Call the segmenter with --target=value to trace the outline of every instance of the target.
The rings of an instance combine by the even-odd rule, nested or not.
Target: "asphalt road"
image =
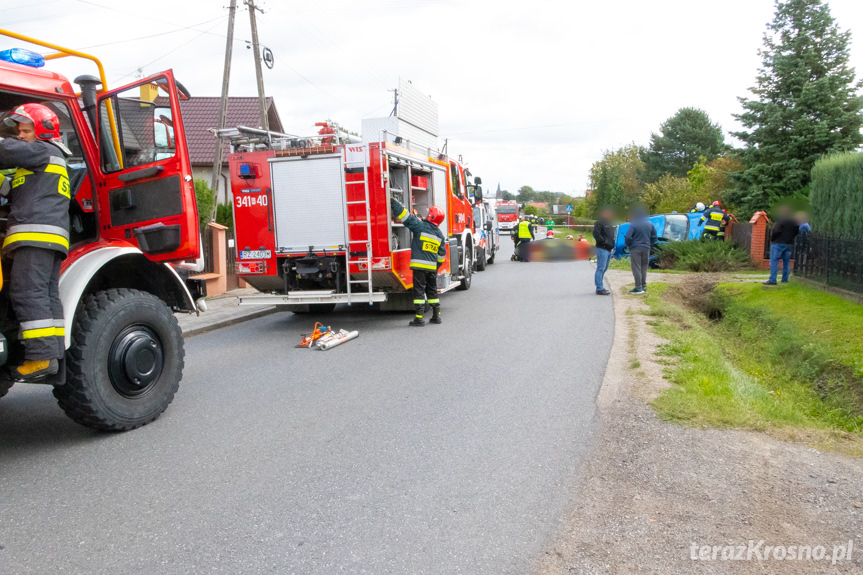
[[[324,319],[336,328],[359,329],[360,338],[328,352],[293,348],[315,319],[284,312],[188,339],[185,378],[172,407],[155,423],[124,435],[95,433],[67,421],[46,387],[17,386],[0,404],[0,574],[9,575],[74,573],[92,575],[191,574],[520,574],[529,573],[575,502],[570,497],[580,461],[590,440],[595,401],[614,335],[612,301],[592,294],[592,266],[585,262],[553,264],[498,262],[476,277],[471,291],[443,295],[444,325],[408,328],[410,315],[339,309]]]

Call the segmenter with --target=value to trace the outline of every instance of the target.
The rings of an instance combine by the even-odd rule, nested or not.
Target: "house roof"
[[[211,165],[214,158],[216,137],[210,130],[217,128],[219,116],[220,97],[193,97],[187,100],[180,100],[180,106],[192,165]],[[257,97],[229,97],[226,127],[234,127],[241,125],[260,128],[259,101]],[[269,129],[279,133],[284,131],[281,121],[272,98],[267,97]],[[225,142],[223,159],[227,160],[228,144]]]

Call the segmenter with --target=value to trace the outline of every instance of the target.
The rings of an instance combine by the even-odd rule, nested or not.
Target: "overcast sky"
[[[257,0],[266,13],[258,15],[261,42],[274,51],[275,69],[265,71],[266,92],[274,98],[287,131],[309,135],[315,122],[328,118],[358,132],[361,118],[388,115],[399,76],[410,80],[439,104],[441,135],[450,139],[450,153],[463,155],[473,173],[483,177],[485,187],[515,190],[526,184],[538,189],[582,195],[587,185],[589,167],[604,150],[631,142],[647,145],[651,131],[682,106],[701,107],[727,131],[736,128],[732,117],[757,72],[762,35],[774,9],[773,0],[726,0],[720,3],[686,0],[611,0],[587,2],[576,0]],[[133,81],[139,70],[148,75],[171,67],[194,96],[219,96],[229,0],[0,0],[0,26],[95,54],[102,59],[113,87]],[[247,8],[239,1],[230,94],[256,95]],[[863,0],[831,0],[829,4],[841,27],[855,33],[851,60],[863,72]],[[84,70],[63,65],[59,69],[73,77]]]

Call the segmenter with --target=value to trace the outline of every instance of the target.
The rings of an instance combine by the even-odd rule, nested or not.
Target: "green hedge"
[[[662,243],[657,246],[657,263],[660,268],[694,272],[715,272],[738,271],[751,268],[751,264],[749,254],[731,242],[716,240],[689,240],[685,241]]]
[[[810,186],[810,197],[812,205],[812,215],[811,220],[813,232],[842,237],[863,237],[863,153],[839,153],[827,156],[816,162],[812,170],[812,178]]]

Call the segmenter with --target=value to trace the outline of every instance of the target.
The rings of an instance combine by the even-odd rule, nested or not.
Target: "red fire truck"
[[[500,230],[503,232],[511,232],[518,225],[518,204],[514,201],[499,201],[496,208]]]
[[[447,215],[440,227],[447,237],[447,256],[437,278],[440,293],[455,289],[469,290],[475,265],[475,232],[472,206],[481,178],[473,178],[463,164],[428,146],[419,145],[396,133],[401,118],[390,120],[391,130],[379,130],[376,141],[355,144],[325,128],[315,138],[298,138],[239,127],[234,131],[229,161],[235,226],[236,272],[263,294],[241,298],[241,304],[285,305],[294,311],[329,311],[339,303],[379,304],[383,309],[411,309],[410,230],[392,220],[389,198],[394,198],[422,217],[435,204]],[[364,120],[364,134],[370,130]]]
[[[184,364],[183,337],[172,310],[196,311],[196,298],[171,264],[200,257],[197,207],[178,100],[189,96],[167,71],[108,92],[102,64],[94,57],[1,29],[0,35],[14,39],[17,44],[29,43],[51,51],[46,55],[18,47],[0,51],[0,114],[27,102],[45,104],[59,116],[61,136],[72,154],[67,159],[70,188],[70,250],[62,266],[59,288],[65,315],[66,356],[57,375],[43,381],[54,386],[54,393],[64,411],[77,423],[104,430],[129,430],[154,420],[167,408],[179,386]],[[0,295],[0,363],[18,364],[23,360],[17,325],[4,290]],[[44,69],[45,61],[71,57],[84,59],[97,66],[99,77],[78,76],[79,95],[64,76]],[[13,383],[4,372],[0,377],[0,396],[5,395]],[[16,137],[14,129],[3,128],[0,137]]]

